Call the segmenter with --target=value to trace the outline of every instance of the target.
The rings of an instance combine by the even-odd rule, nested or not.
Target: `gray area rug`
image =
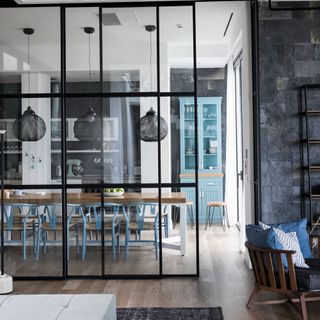
[[[223,320],[222,310],[221,307],[217,307],[213,308],[117,308],[117,320]]]

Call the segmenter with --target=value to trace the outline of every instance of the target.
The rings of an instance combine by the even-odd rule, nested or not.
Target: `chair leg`
[[[216,207],[210,207],[209,210],[209,227],[212,227],[213,223],[213,219],[215,214],[215,211]]]
[[[85,225],[83,228],[83,233],[82,238],[83,236],[82,243],[82,262],[85,258],[86,252],[86,247],[87,235]]]
[[[246,308],[250,309],[251,307],[254,303],[260,290],[261,289],[256,286],[255,287],[252,292],[246,305]]]
[[[22,235],[23,239],[23,260],[26,260],[26,254],[27,256],[26,251],[26,230],[24,227],[23,229]]]
[[[209,213],[210,207],[208,206],[207,205],[206,212],[205,227],[205,229],[206,231],[209,223]]]
[[[228,228],[230,228],[229,218],[228,214],[228,210],[227,206],[228,205],[224,206],[225,213],[225,217]]]
[[[157,228],[155,225],[154,232],[155,244],[155,248],[156,260],[158,260],[158,245],[157,232],[156,228]]]
[[[301,294],[299,298],[300,302],[301,313],[302,317],[303,320],[308,320],[307,314],[307,310],[305,296],[304,294]]]
[[[220,205],[219,210],[220,215],[221,219],[222,225],[224,232],[226,229],[226,224],[224,212],[224,207],[221,207]]]

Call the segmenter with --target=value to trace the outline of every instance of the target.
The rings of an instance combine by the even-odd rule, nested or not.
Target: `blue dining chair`
[[[156,258],[158,260],[159,231],[159,207],[158,203],[137,203],[139,204],[129,205],[125,211],[126,221],[126,234],[127,232],[126,240],[127,242],[144,243],[150,243],[154,245]],[[153,231],[153,239],[143,239],[142,235],[144,231],[148,231],[146,230]],[[162,220],[168,222],[167,212],[163,211],[162,215],[161,213]],[[135,234],[135,239],[131,241],[131,234],[133,231]],[[167,228],[165,226],[165,231]],[[131,209],[136,208],[133,210]],[[165,234],[166,237],[166,231]]]
[[[86,224],[84,230],[84,254],[86,254],[86,243],[95,241],[101,243],[101,240],[98,240],[98,233],[102,231],[102,218],[103,220],[104,232],[108,231],[111,232],[111,242],[113,257],[114,262],[116,258],[116,246],[119,255],[120,251],[120,244],[121,222],[120,224],[121,217],[119,212],[121,205],[109,203],[104,205],[104,208],[101,207],[101,203],[94,204],[86,205]],[[96,234],[96,240],[92,240],[92,234],[94,231]],[[90,240],[87,239],[87,232],[91,233],[90,234]],[[105,240],[106,243],[110,240]],[[127,252],[127,247],[125,248],[126,252]],[[127,245],[127,242],[124,243]]]
[[[5,205],[4,210],[4,219],[5,217],[4,226],[4,231],[11,232],[17,231],[21,233],[21,240],[6,239],[6,243],[18,242],[22,242],[23,252],[23,259],[26,260],[27,254],[27,243],[28,231],[31,231],[31,235],[33,238],[33,243],[34,253],[36,256],[36,240],[38,236],[38,224],[40,219],[38,214],[36,205],[31,204],[19,203],[14,203],[16,204]]]
[[[50,204],[43,206],[43,211],[39,214],[41,218],[39,225],[39,237],[37,243],[37,258],[39,257],[40,249],[40,243],[42,240],[44,254],[46,254],[46,249],[47,243],[53,242],[62,241],[61,239],[57,239],[57,232],[62,232],[63,228],[62,207],[62,203],[57,203],[55,204]],[[77,204],[67,204],[67,219],[66,223],[67,233],[67,255],[68,261],[70,254],[70,231],[73,230],[75,235],[77,251],[77,255],[80,253],[79,246],[79,224],[82,228],[82,252],[81,257],[84,261],[85,251],[85,236],[86,238],[85,227],[86,223],[85,219],[81,205]],[[54,236],[53,240],[48,239],[48,232],[52,232]]]

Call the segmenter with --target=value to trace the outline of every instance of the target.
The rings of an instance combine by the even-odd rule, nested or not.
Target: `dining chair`
[[[33,243],[34,253],[36,256],[36,240],[38,236],[38,228],[39,216],[37,212],[36,205],[31,204],[17,203],[12,204],[4,206],[4,219],[5,217],[4,225],[4,229],[7,233],[6,242],[22,242],[23,252],[23,259],[26,260],[27,254],[27,236],[31,235],[33,239]],[[10,238],[12,238],[12,232],[16,232],[14,231],[20,232],[20,236],[21,240],[9,239],[8,233],[11,232]],[[27,231],[32,231],[29,235]]]
[[[125,211],[126,221],[126,231],[127,235],[125,240],[129,242],[140,243],[152,243],[155,249],[156,261],[158,258],[159,232],[159,216],[158,203],[137,203],[139,204],[129,205]],[[146,231],[153,231],[153,239],[143,239],[142,234]],[[167,212],[163,211],[161,215],[161,219],[167,220]],[[132,231],[135,235],[135,239],[131,241],[131,235]],[[131,209],[135,208],[135,210]]]
[[[39,257],[40,249],[40,241],[42,241],[44,254],[46,254],[46,249],[47,243],[57,242],[61,242],[63,240],[57,238],[57,232],[62,232],[63,228],[62,203],[55,203],[42,206],[43,211],[39,213],[40,218],[41,217],[39,225],[39,237],[37,243],[37,251],[36,249],[37,258]],[[67,219],[66,223],[67,235],[67,255],[68,261],[70,254],[70,231],[74,231],[75,239],[76,240],[77,254],[81,253],[80,252],[79,247],[79,232],[81,226],[82,228],[82,253],[81,257],[84,261],[85,251],[85,223],[86,225],[85,219],[81,205],[77,204],[67,204]],[[48,239],[48,234],[49,232],[53,233],[53,239]],[[37,208],[40,210],[40,207]]]
[[[98,233],[101,233],[103,228],[105,233],[107,231],[111,232],[111,242],[113,257],[114,262],[116,258],[116,246],[120,254],[120,231],[121,226],[120,222],[121,216],[119,212],[121,205],[117,204],[113,204],[109,203],[104,205],[103,210],[100,203],[86,205],[86,221],[84,231],[84,256],[86,253],[86,244],[93,241],[101,243],[101,240],[98,240]],[[94,231],[96,234],[96,240],[92,240],[92,234]],[[87,232],[89,232],[90,238],[88,241],[87,237]],[[109,240],[105,240],[106,243]],[[127,253],[127,247],[126,250]]]

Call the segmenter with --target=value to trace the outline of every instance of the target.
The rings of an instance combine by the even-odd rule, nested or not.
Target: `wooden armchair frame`
[[[248,242],[245,243],[246,248],[247,247],[252,265],[255,278],[255,287],[247,303],[246,307],[249,308],[253,305],[279,304],[289,302],[295,305],[299,302],[301,316],[303,320],[308,320],[307,313],[306,302],[315,301],[320,301],[320,291],[307,291],[299,290],[297,284],[295,268],[294,268],[292,256],[296,251],[283,250],[279,250],[259,248],[254,246]],[[264,290],[280,294],[284,296],[284,298],[271,300],[257,301],[257,297],[260,290]],[[320,253],[320,236],[310,236],[310,243],[313,244],[314,237],[318,239],[318,253]],[[286,271],[283,264],[281,256],[285,255],[288,263],[288,270]]]

